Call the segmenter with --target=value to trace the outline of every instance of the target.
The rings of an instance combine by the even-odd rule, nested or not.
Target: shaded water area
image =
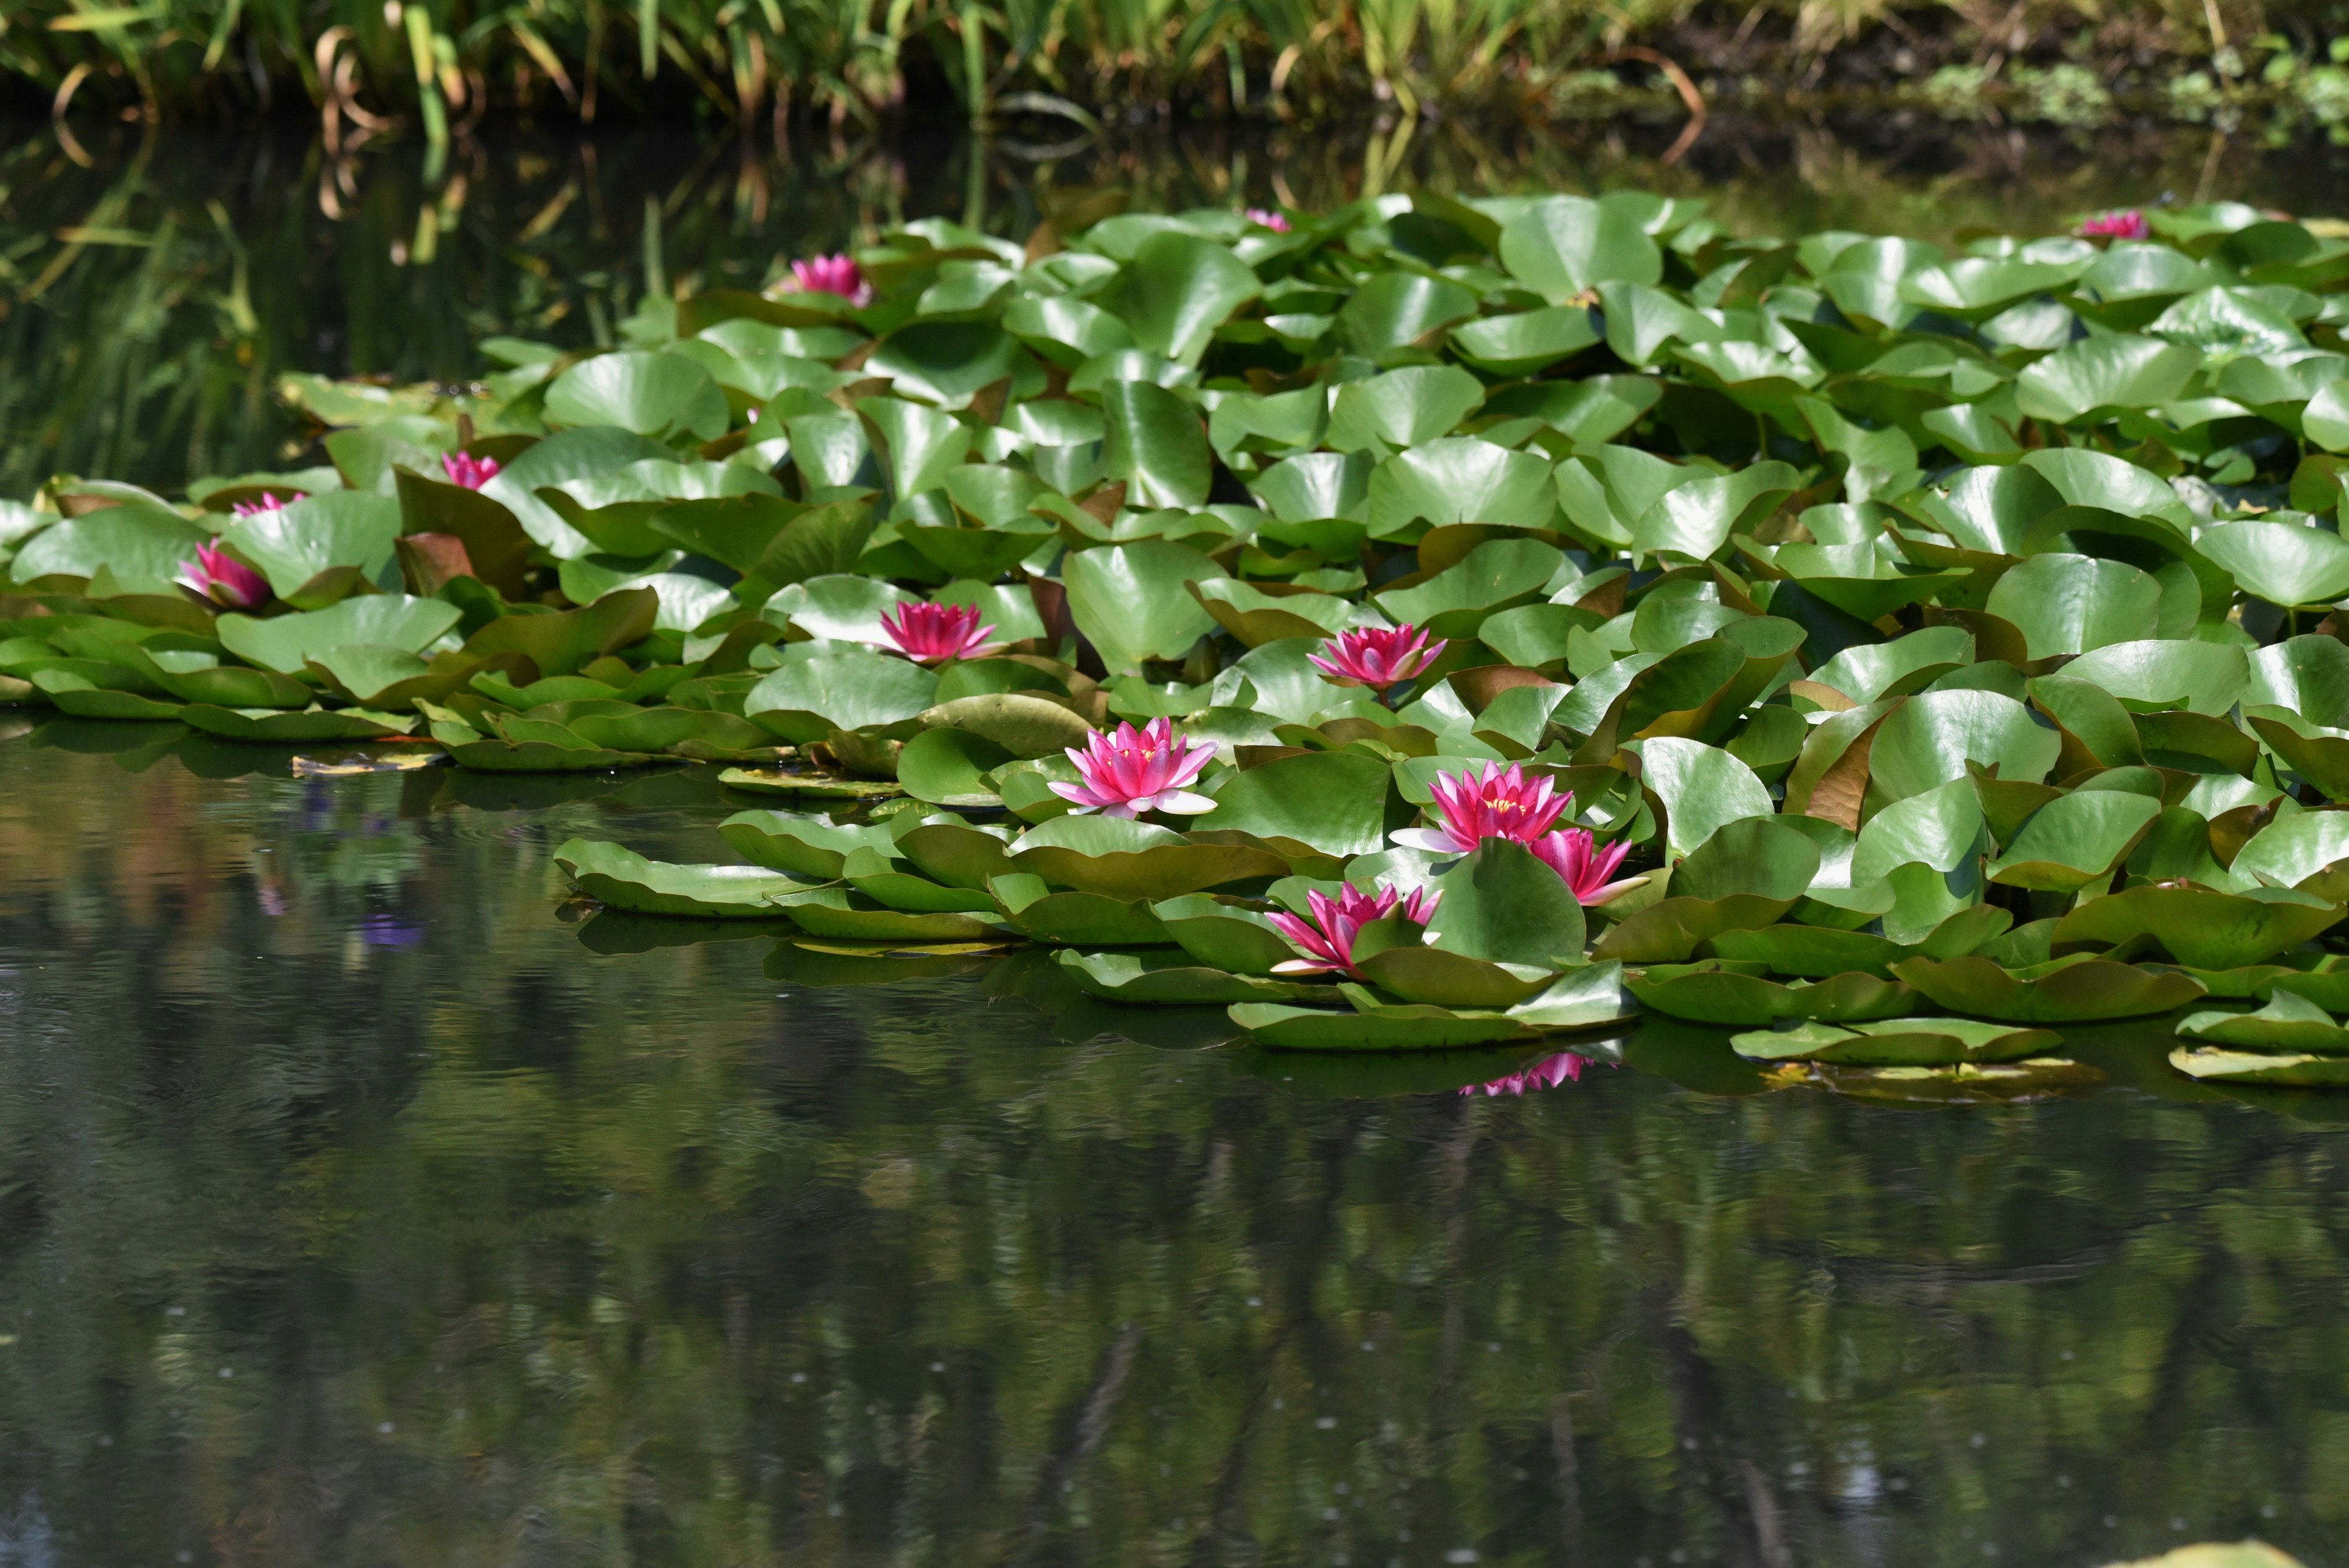
[[[2085,1053],[2115,1075],[2102,1093],[2033,1105],[1923,1111],[1765,1085],[1710,1037],[1651,1022],[1573,1084],[1498,1098],[1449,1086],[1526,1060],[1341,1063],[1220,1046],[1216,1020],[1078,1005],[1022,956],[932,973],[814,957],[755,930],[579,917],[547,856],[574,832],[683,858],[723,854],[711,826],[729,806],[705,769],[569,781],[426,773],[301,782],[282,752],[227,747],[176,729],[13,719],[0,754],[0,1551],[49,1563],[1347,1563],[2092,1564],[2255,1532],[2329,1568],[2349,1532],[2349,1234],[2340,1132],[2178,1080],[2142,1037]]]

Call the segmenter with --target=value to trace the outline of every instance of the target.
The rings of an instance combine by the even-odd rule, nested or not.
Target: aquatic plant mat
[[[875,973],[1032,947],[1082,994],[1122,1008],[1174,1008],[1282,1052],[1467,1050],[1619,1039],[1643,1015],[1698,1027],[1760,1072],[1904,1101],[2000,1100],[2102,1082],[2079,1026],[2148,1019],[2205,1089],[2301,1102],[2349,1081],[2349,963],[2335,947],[2349,890],[2349,550],[2337,531],[2349,451],[2349,227],[2225,204],[2100,217],[2083,237],[1981,239],[1961,251],[1845,232],[1782,239],[1728,234],[1692,202],[1620,192],[1475,201],[1388,196],[1336,213],[1065,215],[1019,244],[930,220],[769,286],[648,299],[608,352],[491,338],[487,380],[463,391],[292,379],[324,436],[318,465],[205,483],[180,503],[119,483],[67,482],[1,512],[0,698],[228,745],[294,747],[305,772],[447,764],[485,781],[692,766],[722,770],[735,865],[677,865],[583,838],[554,857],[585,900],[647,920],[774,924],[810,961]]]

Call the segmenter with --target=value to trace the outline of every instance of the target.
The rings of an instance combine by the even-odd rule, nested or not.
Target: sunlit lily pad
[[[2289,991],[2277,990],[2264,1006],[2252,1012],[2209,1011],[2191,1013],[2177,1026],[2180,1038],[2255,1053],[2349,1057],[2349,1031],[2318,1004]]]
[[[769,901],[774,895],[797,893],[808,886],[802,878],[756,867],[671,864],[651,860],[615,844],[574,837],[557,848],[553,858],[586,896],[610,907],[640,914],[734,919],[773,919],[776,911]]]
[[[1853,1023],[1845,1027],[1821,1021],[1785,1030],[1746,1033],[1733,1036],[1732,1047],[1748,1059],[1879,1066],[1943,1066],[2021,1060],[2057,1049],[2063,1037],[2050,1030],[1954,1018],[1905,1017],[1894,1021]]]
[[[1153,900],[1286,875],[1289,865],[1268,849],[1247,844],[1194,842],[1178,833],[1150,824],[1092,815],[1058,816],[1030,828],[1010,846],[1009,856],[1016,868],[1037,875],[1054,885],[1127,900]]]

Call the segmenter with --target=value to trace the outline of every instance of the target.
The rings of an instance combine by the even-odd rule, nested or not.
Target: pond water
[[[1461,1095],[1460,1077],[1526,1064],[1290,1061],[1216,1045],[1213,1022],[1074,1006],[1019,957],[894,980],[752,931],[578,918],[548,851],[578,832],[679,857],[720,857],[721,790],[698,769],[568,782],[425,773],[297,781],[285,753],[203,743],[181,731],[0,717],[0,1561],[28,1563],[1129,1563],[1732,1565],[2095,1564],[2254,1532],[2328,1568],[2349,1535],[2349,1220],[2338,1132],[2163,1077],[2156,1046],[2115,1044],[2103,1093],[2006,1108],[1904,1109],[1742,1076],[1717,1045],[1645,1029],[1612,1044],[1629,1060],[1524,1096]]]

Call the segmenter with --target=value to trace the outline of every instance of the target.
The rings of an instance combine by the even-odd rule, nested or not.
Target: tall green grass
[[[225,115],[299,96],[358,131],[397,115],[440,141],[489,103],[562,105],[587,117],[692,102],[746,123],[780,110],[876,122],[905,108],[909,78],[926,91],[942,80],[959,111],[977,120],[999,109],[1151,109],[1172,99],[1209,112],[1280,114],[1392,98],[1407,107],[1489,105],[1524,99],[1639,41],[1672,37],[1724,67],[1757,36],[1796,66],[1878,30],[1949,39],[1976,63],[2063,47],[2113,61],[2214,57],[2220,78],[2243,75],[2245,49],[2288,46],[2313,55],[2331,28],[2339,0],[1733,0],[1702,7],[1698,0],[11,0],[0,9],[0,77],[50,100],[81,96],[155,114],[202,109]]]

